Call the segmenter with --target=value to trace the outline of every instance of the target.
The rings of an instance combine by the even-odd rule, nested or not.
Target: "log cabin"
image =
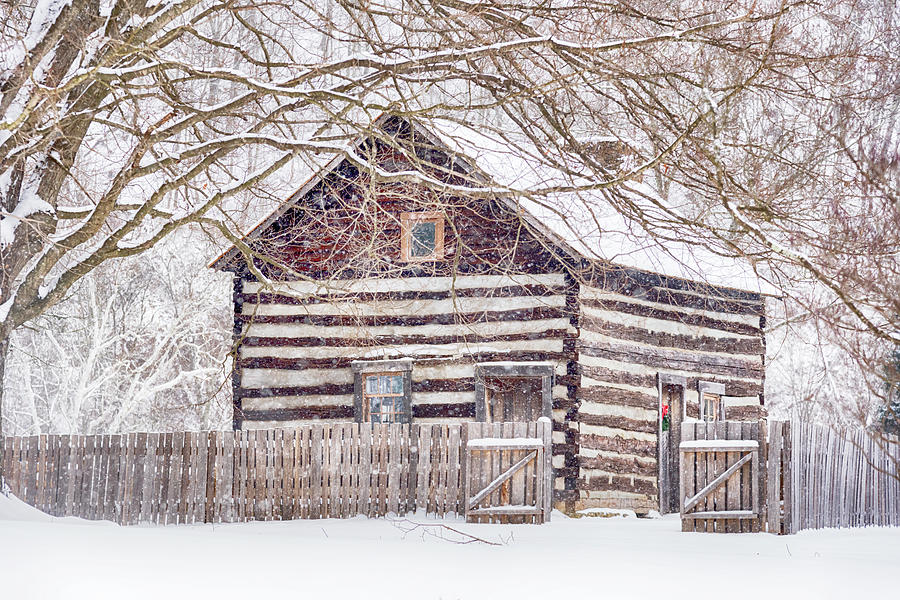
[[[359,137],[347,153],[335,157],[261,223],[210,265],[233,274],[234,329],[233,428],[289,427],[316,421],[445,423],[471,420],[518,421],[549,417],[553,423],[554,505],[568,512],[588,508],[677,511],[676,439],[683,420],[755,420],[763,416],[765,302],[760,291],[721,286],[588,257],[505,194],[483,193],[489,176],[419,123],[387,115],[376,122],[377,134]],[[422,177],[404,177],[413,170]]]

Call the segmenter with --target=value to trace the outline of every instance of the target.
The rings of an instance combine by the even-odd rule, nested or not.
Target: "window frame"
[[[475,375],[476,421],[485,422],[488,410],[487,405],[488,398],[485,387],[485,378],[505,377],[518,378],[541,378],[541,402],[542,406],[541,411],[542,417],[552,418],[552,391],[555,375],[555,367],[546,363],[532,362],[522,362],[520,363],[476,363],[475,368]]]
[[[444,217],[442,213],[437,211],[421,211],[419,212],[405,212],[401,214],[401,261],[406,262],[433,262],[443,260],[444,256]],[[434,250],[431,254],[424,256],[411,256],[412,236],[412,228],[415,224],[424,222],[435,222],[435,243]]]
[[[401,359],[399,360],[360,361],[351,361],[351,369],[354,375],[354,420],[358,423],[364,423],[371,422],[366,419],[368,412],[364,403],[368,395],[365,392],[365,377],[380,374],[398,374],[402,376],[403,386],[402,395],[388,394],[377,394],[381,396],[389,395],[402,398],[402,411],[398,423],[411,423],[412,419],[411,397],[412,393],[411,379],[412,359]]]
[[[723,398],[725,395],[725,385],[721,383],[717,383],[701,381],[698,384],[699,417],[701,422],[721,422],[726,420],[725,409]],[[707,397],[715,398],[716,404],[715,418],[711,421],[706,419]]]

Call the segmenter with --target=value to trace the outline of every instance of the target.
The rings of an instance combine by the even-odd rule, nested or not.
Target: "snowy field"
[[[825,530],[781,538],[765,534],[717,535],[681,532],[678,518],[639,519],[618,517],[569,519],[554,512],[552,523],[541,526],[468,525],[460,521],[417,518],[417,523],[441,523],[500,545],[454,543],[463,538],[435,525],[412,529],[409,521],[358,519],[164,527],[122,527],[107,523],[48,517],[12,498],[0,496],[0,598],[20,599],[143,598],[267,598],[272,594],[292,598],[476,599],[583,598],[841,598],[894,597],[900,568],[900,529]]]

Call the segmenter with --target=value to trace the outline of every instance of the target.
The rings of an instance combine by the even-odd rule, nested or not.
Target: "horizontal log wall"
[[[699,381],[725,384],[726,419],[754,421],[761,417],[764,374],[764,303],[758,295],[711,288],[687,281],[625,269],[612,269],[596,274],[589,285],[580,286],[580,334],[577,347],[580,384],[578,391],[578,507],[617,507],[644,511],[658,509],[658,478],[659,372],[686,378],[685,403],[686,418],[699,418]]]
[[[574,326],[575,297],[569,280],[564,274],[524,274],[348,280],[323,283],[293,282],[264,287],[252,281],[238,281],[235,319],[240,361],[235,377],[235,426],[244,429],[296,426],[312,422],[343,422],[354,419],[354,378],[351,361],[413,357],[411,412],[415,423],[457,423],[475,418],[475,364],[494,361],[549,362],[555,366],[555,383],[552,390],[555,454],[554,465],[561,469],[557,490],[566,489],[564,466],[574,461],[573,434],[566,434],[566,421],[575,403],[574,348],[577,331]],[[573,491],[575,480],[570,477],[569,486]]]
[[[469,429],[464,425],[363,425],[346,423],[283,429],[84,436],[58,435],[6,438],[0,454],[5,481],[17,498],[51,515],[114,521],[121,524],[149,523],[164,524],[312,518],[345,518],[357,515],[381,516],[422,510],[435,515],[464,514],[464,453]],[[529,433],[541,438],[550,434],[543,422],[528,424]],[[516,429],[492,429],[490,437],[516,437]]]

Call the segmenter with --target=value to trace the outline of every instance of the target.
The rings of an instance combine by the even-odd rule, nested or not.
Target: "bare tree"
[[[748,259],[762,276],[778,284],[811,282],[828,293],[824,301],[844,323],[885,343],[897,343],[897,216],[894,132],[883,129],[884,115],[893,115],[890,73],[897,74],[896,7],[876,1],[602,2],[575,0],[561,4],[463,1],[299,2],[238,3],[209,0],[131,0],[119,2],[38,0],[31,4],[2,3],[0,22],[0,199],[3,208],[0,348],[4,350],[13,331],[62,300],[80,278],[112,259],[140,254],[179,228],[196,223],[235,243],[249,213],[266,212],[247,198],[270,201],[286,191],[284,171],[298,164],[312,167],[339,153],[362,168],[368,162],[346,144],[360,133],[376,134],[370,125],[384,112],[473,128],[494,146],[534,166],[534,177],[505,183],[474,176],[455,182],[429,176],[429,168],[370,172],[373,180],[392,186],[423,184],[474,195],[503,193],[553,215],[576,237],[604,227],[609,213],[623,215],[664,248],[675,239],[720,255]],[[616,138],[629,160],[611,163],[597,134]]]

